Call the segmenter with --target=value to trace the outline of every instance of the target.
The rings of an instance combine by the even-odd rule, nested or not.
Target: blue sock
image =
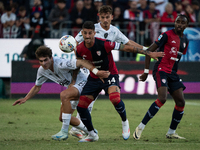
[[[154,116],[158,111],[163,104],[161,104],[161,102],[157,99],[156,101],[152,103],[152,104],[148,110],[142,121],[142,123],[146,125],[150,119],[154,117]]]
[[[126,121],[127,117],[126,119],[126,112],[124,102],[122,100],[115,106],[114,106],[117,111],[119,114],[122,120],[122,121]]]
[[[91,116],[87,108],[82,108],[78,106],[77,105],[77,110],[84,125],[87,127],[88,131],[90,131],[94,130],[94,128],[91,120]]]
[[[173,114],[172,115],[172,119],[170,127],[170,129],[176,130],[177,127],[181,120],[184,113],[184,111],[179,111],[174,108]]]

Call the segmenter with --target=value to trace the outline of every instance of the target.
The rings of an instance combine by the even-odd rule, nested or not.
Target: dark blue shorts
[[[163,71],[156,71],[158,72],[153,72],[153,75],[155,82],[156,80],[156,84],[157,88],[162,87],[160,86],[165,86],[167,87],[170,94],[171,94],[175,91],[180,88],[183,88],[184,91],[186,87],[183,84],[177,73],[172,72],[171,74],[170,72],[170,74]]]
[[[107,96],[108,94],[108,88],[111,86],[118,86],[120,89],[119,82],[119,77],[116,73],[115,75],[109,75],[109,77],[105,79],[104,80],[104,84],[99,78],[95,79],[90,76],[89,75],[88,80],[82,91],[81,95],[92,95],[94,98],[95,99],[101,91],[103,88]]]

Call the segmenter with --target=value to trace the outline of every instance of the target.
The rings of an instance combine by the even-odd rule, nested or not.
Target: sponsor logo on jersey
[[[101,51],[98,51],[96,52],[99,57],[101,55]]]
[[[65,64],[69,67],[72,67],[72,65],[71,61],[69,61]]]
[[[173,40],[172,43],[176,43],[177,42]]]
[[[81,57],[85,58],[88,56],[84,55]]]

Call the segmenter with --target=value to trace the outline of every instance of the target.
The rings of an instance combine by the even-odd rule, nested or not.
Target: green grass
[[[100,138],[98,142],[88,143],[78,143],[78,139],[71,136],[65,141],[55,141],[51,140],[51,136],[59,131],[62,125],[58,120],[59,115],[60,101],[59,99],[55,100],[33,99],[28,101],[24,104],[16,106],[12,106],[12,103],[16,100],[0,99],[0,150],[13,150],[11,149],[20,150],[53,150],[55,149],[62,150],[66,149],[71,150],[75,149],[80,150],[120,150],[124,149],[145,150],[161,150],[163,149],[170,150],[174,149],[179,150],[191,150],[200,149],[200,100],[188,100],[186,103],[185,112],[182,120],[178,127],[177,132],[180,135],[186,137],[186,140],[170,140],[165,138],[165,135],[169,127],[174,106],[174,102],[172,100],[168,100],[164,106],[159,111],[156,115],[148,124],[143,132],[141,139],[137,141],[133,139],[132,135],[136,127],[140,122],[149,107],[154,100],[124,100],[130,125],[131,135],[127,141],[124,141],[121,134],[122,131],[121,126],[121,120],[114,108],[109,100],[96,100],[92,113],[93,125],[98,130]]]

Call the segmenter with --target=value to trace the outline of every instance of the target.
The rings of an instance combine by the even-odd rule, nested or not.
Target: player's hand
[[[26,99],[22,98],[22,99],[17,100],[13,103],[13,107],[14,106],[18,104],[20,105],[26,102]]]
[[[148,75],[148,73],[144,73],[140,76],[139,77],[140,80],[138,81],[143,81],[143,82],[147,79]]]
[[[109,71],[99,70],[96,75],[97,76],[101,79],[103,83],[104,83],[103,77],[104,78],[108,78],[110,74],[110,72]]]
[[[148,55],[152,58],[158,61],[158,57],[164,57],[165,53],[164,55],[164,52],[150,52]]]

